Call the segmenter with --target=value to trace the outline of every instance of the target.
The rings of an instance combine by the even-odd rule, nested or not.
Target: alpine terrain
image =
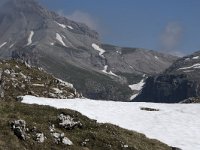
[[[128,86],[138,82],[146,76],[153,75],[162,72],[172,64],[177,58],[177,57],[161,53],[155,51],[136,48],[125,48],[101,43],[99,39],[99,35],[96,31],[92,30],[83,24],[72,21],[53,12],[46,9],[33,0],[8,0],[0,9],[0,58],[5,59],[19,59],[25,61],[30,65],[40,67],[56,76],[73,84],[76,89],[86,97],[94,99],[108,99],[118,101],[128,101],[132,99],[131,97],[135,92]]]

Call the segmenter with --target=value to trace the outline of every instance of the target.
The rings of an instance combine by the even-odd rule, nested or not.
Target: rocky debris
[[[51,133],[55,131],[55,125],[53,124],[49,126],[49,129]]]
[[[74,117],[73,119],[72,117],[68,115],[60,114],[58,117],[59,122],[59,126],[60,126],[68,130],[71,130],[75,128],[76,127],[80,127],[78,128],[82,127],[82,125],[80,121],[74,121]]]
[[[179,103],[187,103],[185,104],[190,103],[200,103],[200,97],[191,97],[189,98],[184,100]]]
[[[60,133],[54,132],[55,133],[51,133],[53,137],[56,144],[60,144],[61,143],[66,145],[70,145],[68,146],[73,145],[72,141],[70,140],[66,137],[65,138],[65,134],[64,133]]]
[[[91,141],[88,139],[86,139],[80,144],[85,147],[86,145],[87,147],[87,143]]]
[[[10,125],[12,130],[17,137],[22,140],[26,140],[32,137],[33,137],[33,139],[39,143],[43,143],[45,140],[45,138],[44,133],[40,132],[37,132],[37,129],[34,125],[34,127],[30,129],[26,127],[27,125],[26,126],[26,121],[24,120],[14,120],[16,121],[11,121]]]
[[[151,111],[159,111],[159,109],[151,108],[145,107],[141,107],[140,110]]]
[[[123,148],[128,148],[130,146],[126,145],[122,145]]]
[[[43,143],[45,141],[45,137],[43,133],[37,133],[36,136],[36,141],[40,143]]]
[[[82,95],[78,93],[72,84],[63,81],[54,77],[54,76],[50,75],[45,72],[41,71],[35,67],[32,67],[26,63],[12,60],[10,61],[1,61],[0,59],[1,64],[0,65],[0,97],[6,100],[15,99],[19,96],[30,95],[36,96],[53,98],[62,99],[71,98],[71,99],[75,98],[79,98],[83,96]]]
[[[26,140],[26,122],[23,120],[14,120],[16,121],[12,121],[11,124],[10,122],[11,128],[16,136],[20,139],[25,140]]]

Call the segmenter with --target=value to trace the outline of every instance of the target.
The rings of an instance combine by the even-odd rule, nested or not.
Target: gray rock
[[[53,133],[52,134],[52,135],[56,144],[60,144],[61,143],[66,145],[70,145],[68,146],[73,145],[72,141],[70,140],[68,140],[70,139],[66,137],[65,138],[64,133],[59,133],[55,132]]]
[[[26,129],[26,122],[23,120],[16,120],[14,121],[13,121],[9,124],[11,125],[11,129],[12,129],[14,133],[19,139],[26,140],[26,131],[25,133]]]
[[[45,137],[43,133],[36,133],[36,141],[40,143],[43,143],[45,141]]]
[[[82,127],[82,123],[81,125],[80,121],[74,121],[74,120],[71,116],[62,114],[61,113],[58,117],[59,121],[59,126],[60,126],[66,129],[70,130],[75,128],[76,127]]]

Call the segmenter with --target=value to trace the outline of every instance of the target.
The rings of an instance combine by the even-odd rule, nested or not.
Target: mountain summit
[[[84,24],[75,22],[61,16],[54,12],[48,10],[39,5],[35,0],[10,0],[4,4],[0,10],[0,58],[7,59],[19,59],[25,61],[31,65],[40,67],[60,78],[74,84],[75,88],[85,96],[94,99],[105,99],[127,101],[134,92],[127,86],[138,82],[145,76],[156,74],[161,72],[171,65],[177,58],[170,55],[160,53],[155,51],[135,48],[125,48],[101,43],[99,39],[99,35],[96,31],[92,30]]]

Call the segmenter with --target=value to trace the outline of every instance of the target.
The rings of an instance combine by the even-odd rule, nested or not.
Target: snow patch
[[[92,119],[94,119],[101,123],[111,123],[127,129],[136,131],[144,134],[150,138],[157,139],[171,146],[178,147],[184,150],[200,150],[200,104],[169,104],[147,103],[119,102],[107,101],[97,101],[86,99],[72,99],[62,100],[43,98],[39,98],[31,96],[24,96],[22,102],[24,103],[31,104],[48,105],[59,109],[64,108],[75,110]],[[139,109],[142,107],[149,108],[155,108],[159,110],[151,112]]]
[[[105,65],[103,70],[102,71],[103,73],[108,74],[113,76],[120,77],[111,71],[108,72],[107,69],[108,71],[108,65]]]
[[[131,85],[129,85],[129,88],[131,88],[131,90],[136,91],[140,91],[143,87],[145,83],[143,78],[139,83]]]
[[[158,56],[154,56],[155,59],[159,60]]]
[[[1,48],[7,44],[7,42],[5,42],[1,44],[0,47]]]
[[[199,59],[199,56],[196,56],[191,59]]]
[[[32,31],[31,30],[29,37],[28,36],[28,41],[27,46],[31,45],[32,43],[32,37],[34,36],[34,32]]]
[[[70,29],[72,30],[75,29],[71,26],[66,26]]]
[[[67,47],[62,38],[60,34],[56,33],[56,38],[63,46]]]
[[[92,46],[95,50],[99,51],[99,56],[103,57],[104,58],[103,54],[105,53],[105,50],[99,47],[97,44],[93,43]]]
[[[56,23],[57,24],[61,27],[65,29],[66,27],[66,25],[62,24],[59,23],[55,21]]]
[[[133,95],[130,97],[130,100],[133,100],[140,94],[138,93]]]
[[[13,44],[12,44],[8,47],[11,48],[15,45]]]
[[[116,51],[116,53],[121,55],[122,54],[121,51]]]
[[[191,58],[186,58],[185,61],[189,61],[190,59]]]
[[[184,70],[193,68],[196,69],[200,69],[200,63],[199,63],[192,65],[192,66],[180,68],[177,70]]]

